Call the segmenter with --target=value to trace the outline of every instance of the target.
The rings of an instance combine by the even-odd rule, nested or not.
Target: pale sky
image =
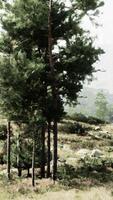
[[[113,93],[113,0],[104,0],[105,2],[105,4],[103,8],[101,8],[102,13],[103,12],[98,19],[98,23],[102,24],[103,25],[97,28],[93,27],[88,23],[84,23],[87,28],[88,30],[89,26],[92,33],[92,34],[96,34],[98,38],[96,39],[98,46],[100,46],[105,52],[105,54],[100,57],[100,62],[95,66],[98,68],[105,70],[105,72],[99,72],[95,74],[95,77],[97,77],[97,80],[93,81],[89,86],[90,87],[101,89],[101,88],[106,89],[110,91],[110,93]]]
[[[100,61],[96,64],[96,68],[99,68],[105,71],[106,72],[98,72],[94,75],[97,79],[98,80],[94,80],[90,85],[87,86],[92,87],[99,89],[106,89],[113,93],[113,0],[103,0],[105,1],[105,5],[100,9],[102,13],[98,19],[97,17],[97,22],[102,25],[103,26],[101,26],[97,28],[96,27],[92,25],[86,20],[85,21],[83,26],[88,30],[90,30],[92,35],[97,35],[98,38],[96,40],[97,45],[101,47],[105,52],[105,54],[100,57]],[[66,1],[69,2],[69,0]]]

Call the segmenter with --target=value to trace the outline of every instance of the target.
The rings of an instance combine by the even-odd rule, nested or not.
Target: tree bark
[[[41,152],[41,178],[45,178],[45,126],[42,127],[41,139],[41,143],[42,147]]]
[[[20,134],[18,134],[17,139],[17,162],[18,172],[18,176],[21,177],[22,173],[21,163],[20,158],[20,154],[21,150],[20,147],[21,149],[20,138]]]
[[[58,143],[57,145],[58,141],[58,133],[57,122],[55,119],[53,126],[53,150],[54,148],[53,155],[53,180],[55,181],[57,178],[57,153],[58,155],[57,151],[57,147]]]
[[[22,171],[21,167],[18,167],[18,177],[21,177],[22,175]]]
[[[30,170],[30,168],[28,168],[27,171],[27,176],[28,178],[31,177]]]
[[[11,132],[10,127],[11,129],[10,124],[10,122],[8,122],[7,129],[7,176],[10,181],[11,175],[10,174],[10,170],[11,166],[9,165],[11,165],[10,156],[10,150],[11,146],[10,141]]]
[[[35,136],[33,136],[33,145],[32,158],[32,185],[34,188],[35,184]]]
[[[51,140],[50,136],[51,132],[51,122],[48,122],[48,134],[47,147],[48,148],[47,155],[47,178],[49,178],[51,174],[50,171],[50,166],[51,152],[50,153],[51,146],[51,141],[49,140]]]
[[[53,104],[52,106],[54,109],[54,115],[56,115],[57,111],[57,99],[58,95],[57,90],[57,86],[56,73],[54,67],[52,53],[52,44],[53,46],[52,41],[53,41],[52,34],[52,15],[51,17],[52,11],[52,0],[49,0],[49,4],[48,21],[48,45],[49,61],[51,73],[52,83],[51,87],[52,89]],[[53,137],[54,135],[53,142],[53,146],[54,144],[53,149],[53,180],[55,181],[57,178],[57,134],[58,136],[57,123],[56,116],[54,116],[53,119]]]

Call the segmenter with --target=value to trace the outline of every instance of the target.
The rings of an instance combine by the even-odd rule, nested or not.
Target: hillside
[[[58,157],[58,180],[55,185],[51,179],[39,179],[38,174],[38,169],[35,170],[36,176],[35,175],[36,183],[35,189],[31,187],[31,178],[26,178],[26,170],[23,170],[23,174],[21,178],[17,177],[17,169],[13,168],[11,169],[11,173],[12,177],[11,181],[7,181],[6,174],[6,165],[0,165],[0,200],[25,200],[23,199],[31,200],[29,199],[38,200],[50,200],[48,199],[57,200],[91,200],[113,200],[113,137],[113,125],[108,124],[106,125],[99,125],[97,126],[79,122],[79,124],[86,130],[84,135],[83,132],[67,133],[63,131],[70,123],[76,124],[76,121],[63,120],[61,124],[59,124],[59,134]]]

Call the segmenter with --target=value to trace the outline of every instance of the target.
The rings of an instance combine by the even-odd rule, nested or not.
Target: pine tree
[[[108,110],[108,104],[107,106],[108,103],[106,97],[102,91],[98,92],[95,100],[96,110],[96,116],[101,119],[103,120],[107,120]]]
[[[92,76],[95,69],[93,65],[99,58],[99,55],[103,52],[100,48],[96,48],[93,44],[93,40],[81,26],[81,21],[85,15],[93,16],[98,8],[104,4],[101,0],[71,0],[71,7],[67,7],[64,2],[52,1],[36,0],[28,0],[24,1],[16,0],[6,10],[5,14],[2,18],[2,27],[6,32],[1,35],[0,52],[2,53],[2,57],[0,65],[1,79],[0,83],[1,85],[1,92],[2,106],[9,115],[12,113],[20,119],[24,117],[30,119],[32,112],[32,116],[36,116],[41,111],[42,116],[46,118],[46,121],[50,120],[53,124],[54,140],[54,161],[53,178],[56,179],[57,175],[57,124],[63,114],[63,106],[65,102],[76,103],[79,92],[82,88],[85,79]],[[55,50],[57,47],[58,51]],[[6,78],[7,75],[7,82]]]

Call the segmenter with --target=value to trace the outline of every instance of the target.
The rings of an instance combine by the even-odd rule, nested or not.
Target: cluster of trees
[[[5,1],[1,1],[1,12],[2,10],[1,22],[2,30],[0,36],[0,102],[2,113],[9,121],[13,121],[17,125],[23,126],[25,123],[32,141],[32,182],[34,186],[34,171],[35,161],[36,143],[40,135],[41,147],[41,177],[45,177],[45,133],[47,129],[47,177],[51,176],[50,167],[51,154],[50,151],[51,147],[50,136],[53,131],[53,180],[56,180],[57,176],[57,145],[58,129],[57,124],[64,114],[64,103],[76,103],[79,92],[82,88],[85,79],[90,78],[95,70],[93,64],[99,59],[99,55],[103,52],[100,48],[96,48],[91,37],[89,35],[82,27],[81,23],[85,16],[94,17],[98,12],[98,8],[104,4],[101,0],[71,0],[68,7],[64,1],[50,0],[15,0],[11,3]],[[8,163],[8,175],[10,179],[10,128],[8,128],[7,146]],[[24,137],[28,138],[28,134]]]

